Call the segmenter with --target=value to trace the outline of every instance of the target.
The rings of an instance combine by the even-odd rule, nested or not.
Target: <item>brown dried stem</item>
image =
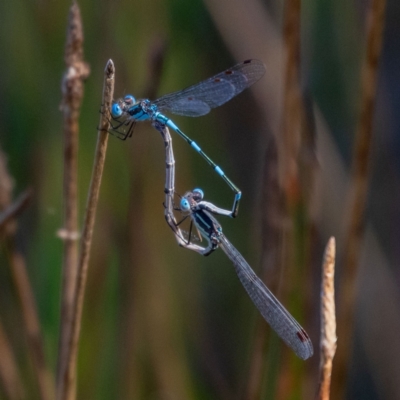
[[[282,150],[281,167],[283,183],[283,187],[286,193],[286,200],[288,207],[295,205],[297,201],[298,189],[298,173],[297,162],[300,138],[302,107],[302,102],[300,94],[300,22],[301,0],[287,0],[285,4],[284,25],[285,76],[284,83],[284,104],[282,118]]]
[[[367,197],[373,122],[379,60],[381,52],[386,0],[372,0],[371,6],[368,12],[368,26],[366,55],[362,69],[361,96],[361,113],[356,134],[352,169],[350,181],[349,211],[350,219],[345,242],[343,272],[341,279],[341,286],[342,290],[339,316],[338,333],[341,343],[337,356],[336,363],[338,374],[336,383],[339,391],[343,392],[346,380],[351,350],[356,292],[355,292],[360,250],[364,232],[364,215]]]
[[[108,140],[108,131],[110,127],[110,109],[113,97],[114,87],[114,79],[115,71],[113,61],[109,60],[106,65],[103,92],[102,110],[100,121],[96,151],[87,203],[82,235],[77,277],[75,296],[72,316],[71,339],[68,347],[66,368],[61,371],[60,378],[57,389],[57,399],[62,400],[72,400],[76,398],[75,390],[76,368],[76,364],[78,349],[83,305],[92,237],[96,211],[102,175],[104,167],[106,153]]]
[[[78,172],[77,168],[78,162],[79,115],[83,96],[84,81],[89,74],[89,67],[83,60],[83,31],[80,10],[75,1],[70,8],[65,49],[65,57],[66,69],[62,82],[62,93],[63,97],[61,107],[63,115],[64,147],[64,228],[58,232],[64,243],[63,258],[60,330],[59,347],[57,370],[57,383],[60,379],[60,372],[65,369],[68,345],[71,333],[72,315],[78,260],[78,241],[79,237],[78,228]]]
[[[5,210],[0,213],[0,231],[7,226],[10,222],[18,217],[27,207],[32,197],[32,191],[29,189],[24,192],[9,206]]]
[[[17,291],[21,306],[24,323],[30,352],[32,357],[39,388],[41,399],[46,400],[53,400],[55,391],[54,389],[53,378],[49,370],[46,365],[44,348],[41,333],[40,325],[33,292],[29,280],[25,260],[21,253],[17,249],[15,237],[10,235],[6,240],[7,252],[13,278]]]
[[[148,74],[146,87],[144,91],[145,97],[151,99],[156,97],[161,81],[164,65],[165,58],[167,50],[167,43],[165,39],[161,38],[155,39],[150,48],[148,56]]]
[[[3,384],[3,388],[6,395],[8,399],[13,400],[21,400],[24,396],[24,392],[21,380],[18,372],[16,363],[12,349],[1,323],[0,324],[0,355],[1,353],[0,362],[0,378]]]
[[[264,160],[263,183],[262,210],[261,208],[262,222],[262,232],[261,279],[268,284],[268,287],[275,293],[277,292],[281,267],[281,251],[284,214],[285,212],[283,204],[283,193],[278,180],[278,156],[276,143],[274,137],[272,137],[265,152]],[[269,327],[261,317],[257,318],[256,329],[250,361],[249,374],[245,398],[248,400],[255,400],[261,398],[262,388],[266,365],[265,360],[267,337],[269,331]]]
[[[305,195],[307,188],[301,187],[300,177],[301,159],[300,151],[302,139],[302,127],[304,108],[301,94],[300,71],[301,66],[300,49],[301,5],[301,0],[285,0],[283,25],[284,75],[283,111],[281,117],[281,140],[279,156],[281,189],[284,195],[283,199],[284,211],[282,217],[282,233],[281,260],[280,264],[285,272],[286,282],[282,289],[281,298],[296,298],[304,303],[305,295],[300,293],[303,287],[301,282],[305,275],[299,275],[300,270],[306,268],[306,258],[307,240],[309,236],[307,214],[304,206],[305,200]],[[274,398],[285,399],[294,395],[294,387],[300,387],[300,375],[295,372],[294,365],[286,358],[275,357],[268,373],[275,377],[271,382],[272,391],[267,394]],[[288,282],[297,282],[296,287],[291,286]],[[277,384],[277,390],[272,386]]]
[[[335,354],[337,344],[334,287],[335,257],[336,252],[335,243],[335,238],[331,237],[328,242],[325,251],[322,269],[321,300],[321,321],[320,356],[319,379],[319,388],[316,396],[316,400],[329,400],[333,358]]]
[[[0,180],[2,183],[0,186],[0,209],[6,209],[5,214],[5,218],[8,222],[2,226],[5,236],[5,247],[18,297],[20,302],[25,332],[27,338],[28,348],[32,359],[41,399],[44,400],[50,400],[54,399],[54,390],[53,379],[49,370],[46,365],[44,348],[42,340],[39,320],[35,300],[28,276],[25,260],[17,248],[15,234],[17,227],[16,221],[10,218],[10,214],[15,216],[24,208],[29,197],[29,191],[20,197],[18,201],[11,206],[12,190],[13,188],[12,179],[7,171],[5,158],[4,154],[0,150]]]

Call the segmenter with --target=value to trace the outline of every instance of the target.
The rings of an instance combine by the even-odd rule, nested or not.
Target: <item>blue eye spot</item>
[[[116,118],[120,117],[122,114],[122,110],[120,106],[116,103],[115,102],[112,106],[111,111],[112,116]]]
[[[204,198],[204,194],[203,190],[199,188],[195,188],[193,191],[193,192],[196,196],[196,199],[202,200]]]
[[[131,95],[128,95],[124,97],[124,101],[128,106],[132,105],[136,103],[136,101],[135,97]]]
[[[190,210],[190,205],[187,199],[186,198],[182,198],[180,202],[180,207],[182,211],[186,211]]]

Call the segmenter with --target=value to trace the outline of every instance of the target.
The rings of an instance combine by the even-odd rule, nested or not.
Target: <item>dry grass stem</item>
[[[304,304],[306,297],[304,293],[306,289],[304,274],[300,276],[300,271],[307,267],[305,257],[307,246],[308,232],[307,217],[304,206],[304,192],[307,188],[301,187],[300,176],[300,151],[302,139],[302,127],[304,111],[303,100],[301,94],[301,60],[300,55],[301,21],[301,0],[286,0],[284,4],[283,37],[283,66],[284,70],[283,83],[283,103],[280,126],[281,131],[279,147],[279,175],[283,197],[284,212],[282,218],[281,266],[285,274],[285,285],[282,285],[281,299],[297,299],[296,303]],[[269,369],[269,373],[279,378],[276,391],[270,394],[274,398],[285,399],[289,397],[295,387],[300,388],[301,380],[289,358],[284,356],[283,360],[274,360],[276,365]],[[298,309],[302,308],[299,304]]]
[[[97,144],[94,163],[88,197],[81,241],[74,305],[72,317],[71,338],[68,348],[66,368],[61,373],[57,389],[57,398],[60,400],[72,400],[76,398],[74,382],[76,378],[76,364],[80,332],[83,304],[88,268],[89,258],[96,212],[102,175],[104,167],[106,153],[108,140],[108,131],[110,127],[110,110],[112,102],[114,89],[114,79],[115,71],[113,63],[110,59],[105,67],[105,77],[103,89],[102,111],[100,121]]]
[[[25,260],[21,253],[18,250],[14,236],[9,236],[6,240],[7,253],[15,286],[17,291],[21,306],[22,314],[27,337],[28,345],[32,358],[40,393],[41,400],[53,400],[55,391],[52,375],[46,365],[45,355],[40,326],[34,295],[29,280]]]
[[[5,332],[1,323],[0,324],[0,355],[1,353],[0,362],[0,378],[2,382],[4,392],[9,400],[19,400],[24,398],[24,391],[22,383],[18,372],[16,363],[12,349]]]
[[[372,0],[371,7],[368,11],[368,20],[367,45],[364,63],[362,67],[361,98],[361,113],[356,134],[350,183],[349,206],[348,210],[350,218],[346,234],[344,254],[343,273],[341,279],[341,301],[338,316],[338,335],[341,341],[336,360],[336,364],[338,372],[336,385],[339,391],[343,392],[346,381],[350,354],[351,356],[352,337],[356,294],[355,290],[360,251],[364,232],[364,213],[367,199],[372,132],[377,81],[379,60],[381,52],[386,0]],[[344,397],[340,394],[338,398]]]
[[[15,217],[25,208],[30,196],[29,191],[26,192],[11,206],[12,200],[13,180],[7,170],[5,154],[0,150],[0,193],[0,210],[4,210],[5,216],[8,221],[7,224],[3,224],[3,231],[5,235],[5,246],[6,254],[10,264],[11,272],[21,308],[25,332],[27,338],[28,348],[31,356],[40,394],[41,400],[50,400],[54,399],[54,388],[52,375],[46,365],[44,348],[42,340],[39,320],[33,291],[29,281],[25,260],[17,247],[15,235],[17,228],[17,224],[15,219],[8,218],[12,213]]]
[[[300,0],[288,0],[285,2],[284,25],[284,51],[285,56],[284,99],[282,119],[282,141],[280,168],[282,173],[281,177],[286,195],[286,199],[288,206],[296,204],[299,196],[297,161],[299,148],[302,110],[302,102],[300,94],[300,18],[301,4]]]
[[[57,369],[57,383],[60,379],[60,372],[64,370],[67,359],[67,351],[71,333],[71,326],[74,296],[77,272],[78,256],[78,172],[78,154],[79,120],[80,110],[83,97],[84,81],[89,74],[89,67],[83,60],[83,31],[80,10],[75,1],[70,8],[65,49],[65,57],[66,69],[62,82],[62,99],[61,110],[63,114],[64,149],[64,225],[59,236],[64,241],[62,276],[61,307],[60,330],[59,347]]]
[[[145,98],[154,99],[157,95],[157,94],[161,81],[165,58],[167,50],[167,44],[166,40],[161,38],[157,38],[152,44],[148,56],[148,74],[146,87],[144,91]]]
[[[18,217],[27,207],[32,197],[32,190],[28,189],[19,196],[11,205],[7,207],[4,211],[0,212],[0,231],[8,225],[11,225],[10,222]]]
[[[9,207],[12,202],[12,194],[14,186],[14,182],[12,178],[8,172],[7,163],[7,157],[0,147],[0,210],[5,211]]]
[[[261,208],[262,222],[262,231],[261,278],[274,293],[276,293],[279,285],[279,280],[281,268],[281,253],[283,225],[283,221],[285,210],[283,204],[283,195],[278,179],[278,158],[276,142],[272,136],[266,149],[264,159],[262,204]],[[261,316],[258,316],[256,328],[250,360],[248,380],[245,399],[250,400],[260,399],[261,395],[266,364],[265,359],[268,335],[270,329]]]
[[[329,400],[333,358],[337,347],[336,326],[334,287],[335,257],[336,251],[335,238],[331,236],[325,250],[323,265],[321,291],[321,321],[320,356],[319,379],[319,385],[316,400]]]

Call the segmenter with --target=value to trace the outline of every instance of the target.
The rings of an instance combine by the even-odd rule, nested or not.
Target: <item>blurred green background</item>
[[[164,149],[160,135],[147,123],[137,125],[132,139],[125,142],[110,138],[97,216],[85,302],[79,360],[78,399],[240,399],[246,390],[257,312],[242,289],[230,263],[221,251],[206,259],[178,247],[163,217]],[[94,1],[79,1],[83,20],[85,58],[92,70],[87,80],[80,121],[79,168],[79,211],[83,215],[95,147],[105,63],[111,58],[116,66],[116,98],[129,93],[141,98],[149,84],[149,65],[152,54],[161,46],[165,46],[165,61],[157,96],[189,86],[247,58],[263,59],[268,74],[253,88],[206,116],[198,119],[175,117],[174,121],[220,165],[244,193],[238,219],[221,221],[225,233],[256,271],[260,272],[261,216],[267,204],[262,204],[261,192],[265,151],[279,132],[283,82],[282,45],[281,41],[283,4],[277,1],[238,0]],[[15,181],[15,196],[29,186],[34,190],[34,201],[19,220],[18,245],[25,257],[40,316],[48,361],[53,371],[56,365],[59,321],[62,243],[55,233],[63,226],[63,147],[60,85],[64,67],[63,57],[69,1],[18,1],[0,2],[0,102],[0,145],[8,158],[8,168]],[[309,213],[315,227],[305,289],[307,308],[284,301],[305,326],[313,341],[316,354],[307,364],[296,360],[283,348],[301,379],[288,398],[311,398],[317,385],[319,318],[318,313],[320,266],[325,242],[332,234],[338,238],[338,251],[343,245],[344,197],[360,98],[360,68],[364,51],[367,1],[302,2],[302,82],[315,120],[317,169],[316,187]],[[374,145],[367,222],[368,229],[360,271],[355,343],[347,392],[348,399],[400,399],[396,378],[400,367],[398,330],[400,326],[399,269],[399,145],[400,56],[398,43],[400,6],[393,0],[388,3],[374,132]],[[15,353],[28,400],[38,396],[24,336],[20,311],[4,253],[0,254],[0,317]],[[177,190],[180,194],[193,187],[203,187],[207,200],[228,209],[234,196],[198,155],[172,132],[177,172]],[[291,385],[281,377],[280,386]]]

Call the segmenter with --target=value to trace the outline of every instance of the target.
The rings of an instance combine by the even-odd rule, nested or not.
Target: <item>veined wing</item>
[[[288,346],[292,348],[297,355],[304,360],[312,356],[313,352],[312,342],[306,332],[258,277],[243,257],[224,235],[220,239],[220,246],[231,260],[234,264],[236,272],[241,282],[251,299],[258,309],[264,318],[269,324]]]
[[[168,94],[154,101],[160,111],[168,111],[175,114],[186,116],[195,117],[207,114],[211,109],[219,106],[225,103],[259,80],[265,74],[265,66],[260,60],[247,60],[210,78],[180,91]]]

